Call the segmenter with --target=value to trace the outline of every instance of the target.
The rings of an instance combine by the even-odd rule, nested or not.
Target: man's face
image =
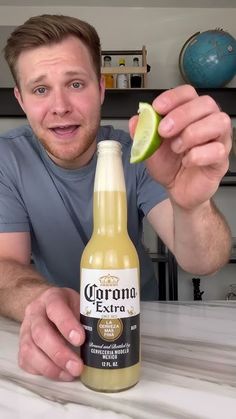
[[[43,145],[49,155],[58,165],[68,168],[75,168],[83,166],[88,162],[95,150],[96,144],[95,140],[100,121],[100,111],[104,96],[104,86],[102,81],[98,82],[91,58],[87,49],[77,38],[71,36],[59,43],[22,52],[18,59],[17,65],[19,85],[19,90],[15,87],[15,95],[24,111],[35,134]]]

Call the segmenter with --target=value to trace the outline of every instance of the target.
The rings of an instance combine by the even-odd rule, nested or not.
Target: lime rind
[[[158,115],[150,104],[142,102],[140,102],[138,111],[139,117],[135,132],[132,146],[131,151],[130,163],[137,163],[142,161],[150,157],[159,147],[161,143],[161,139],[158,133],[158,126],[161,119],[160,115]]]

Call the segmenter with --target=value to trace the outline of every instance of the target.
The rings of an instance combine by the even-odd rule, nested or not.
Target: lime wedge
[[[135,132],[132,146],[131,151],[130,163],[135,163],[140,162],[146,159],[152,155],[159,147],[161,143],[161,138],[158,133],[158,126],[161,119],[161,116],[157,114],[151,105],[145,102],[140,102],[138,111],[139,115],[138,121]]]

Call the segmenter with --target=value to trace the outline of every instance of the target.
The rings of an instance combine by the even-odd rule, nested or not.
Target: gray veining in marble
[[[52,415],[57,419],[87,418],[92,419],[143,419],[166,418],[211,419],[236,419],[236,301],[222,301],[220,302],[166,302],[143,303],[141,315],[142,347],[142,365],[141,380],[134,388],[120,393],[108,394],[93,392],[82,385],[79,380],[69,383],[54,382],[42,377],[34,376],[26,373],[17,366],[18,337],[19,325],[6,319],[0,318],[0,419],[28,418],[33,419],[51,419]]]

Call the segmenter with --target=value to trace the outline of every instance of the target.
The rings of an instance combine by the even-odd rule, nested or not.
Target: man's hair
[[[42,46],[52,45],[60,42],[70,36],[75,36],[87,47],[93,62],[98,80],[100,80],[101,70],[101,47],[99,37],[94,27],[88,23],[77,18],[61,15],[55,15],[43,14],[43,15],[31,17],[23,24],[15,29],[10,36],[7,41],[4,51],[5,58],[8,64],[15,82],[18,87],[19,85],[19,81],[17,71],[17,61],[20,55],[23,51],[33,49]]]

